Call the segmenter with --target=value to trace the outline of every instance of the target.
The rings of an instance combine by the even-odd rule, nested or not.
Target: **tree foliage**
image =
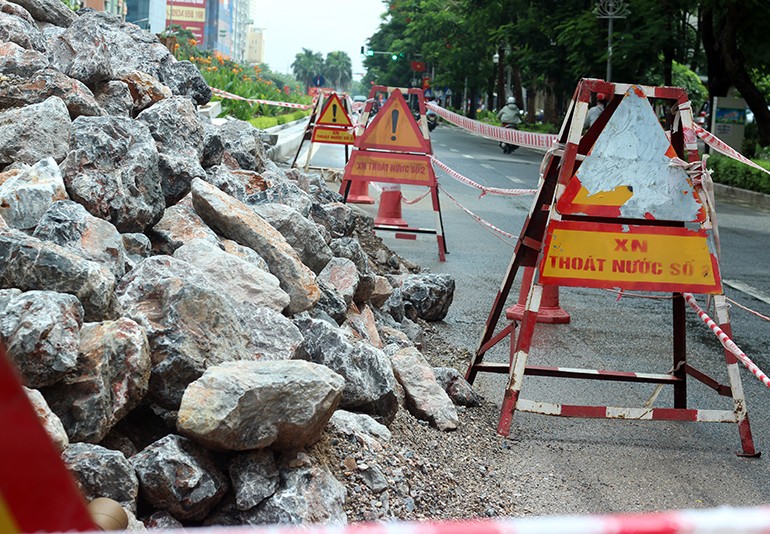
[[[541,95],[537,105],[544,107],[546,120],[559,121],[580,78],[607,78],[609,20],[597,16],[594,0],[382,0],[385,8],[379,29],[369,38],[368,47],[378,53],[365,59],[366,83],[407,87],[418,77],[408,68],[412,60],[426,61],[435,88],[451,87],[456,108],[460,106],[463,93],[474,102],[479,95],[498,107],[510,75],[510,91],[526,105],[529,117],[535,117],[535,94]],[[770,40],[763,37],[770,20],[770,12],[764,0],[626,0],[628,12],[625,18],[613,19],[611,68],[612,80],[647,85],[684,85],[695,104],[709,96],[725,96],[732,86],[739,91],[755,114],[763,144],[770,144],[770,110],[766,109],[770,94]],[[699,77],[708,77],[708,95],[704,93]],[[492,62],[496,53],[499,63]]]

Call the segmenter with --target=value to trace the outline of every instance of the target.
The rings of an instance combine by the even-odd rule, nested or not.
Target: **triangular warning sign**
[[[353,125],[342,104],[337,94],[333,93],[324,106],[316,125],[336,126],[345,127],[352,127]]]
[[[377,113],[373,121],[356,141],[355,146],[360,150],[373,149],[426,154],[430,153],[429,143],[420,130],[400,90],[394,90],[384,105]]]
[[[683,167],[674,164],[675,152],[644,93],[632,87],[624,96],[598,137],[593,147],[572,178],[557,203],[556,208],[559,213],[580,215],[637,219],[704,222],[706,216],[704,207]]]

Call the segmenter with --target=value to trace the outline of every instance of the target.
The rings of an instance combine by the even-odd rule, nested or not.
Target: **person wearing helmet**
[[[585,121],[584,126],[586,128],[590,128],[598,118],[604,110],[606,106],[608,100],[608,96],[604,93],[596,93],[596,105],[591,107],[588,111]]]
[[[520,110],[516,104],[516,101],[514,97],[509,97],[507,100],[507,104],[498,112],[497,116],[505,128],[512,128],[516,129],[521,122]],[[503,152],[507,154],[516,150],[519,146],[506,143],[499,143],[503,149]]]

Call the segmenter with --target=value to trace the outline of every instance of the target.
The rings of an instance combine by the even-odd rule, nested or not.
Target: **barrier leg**
[[[543,288],[543,294],[540,309],[538,314],[537,321],[541,323],[556,324],[565,324],[570,322],[571,318],[569,314],[559,306],[559,290],[558,286],[546,285]],[[529,285],[533,279],[534,267],[524,267],[522,280],[518,303],[510,308],[506,309],[506,316],[508,319],[521,321],[524,312],[528,289]]]

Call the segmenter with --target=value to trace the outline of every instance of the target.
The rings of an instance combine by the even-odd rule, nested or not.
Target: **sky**
[[[364,72],[363,59],[360,54],[361,46],[366,45],[367,39],[376,32],[381,22],[380,15],[387,10],[382,0],[252,0],[253,8],[254,27],[263,29],[265,52],[265,61],[273,72],[289,73],[296,55],[306,48],[322,54],[324,59],[329,52],[340,50],[347,53],[351,57],[353,78],[360,80]]]

